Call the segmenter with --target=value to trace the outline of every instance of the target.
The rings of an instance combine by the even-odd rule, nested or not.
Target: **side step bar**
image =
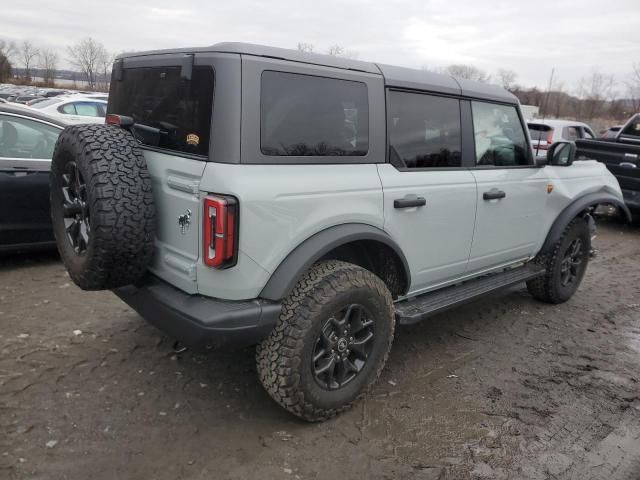
[[[495,291],[541,276],[546,272],[544,268],[534,264],[528,264],[521,267],[513,268],[497,273],[490,274],[455,285],[431,292],[426,293],[397,303],[395,307],[397,320],[400,324],[413,324],[440,312],[473,300]]]

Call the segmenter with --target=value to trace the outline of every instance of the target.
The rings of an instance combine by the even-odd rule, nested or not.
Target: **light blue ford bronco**
[[[566,302],[576,291],[587,269],[593,225],[591,213],[598,204],[614,205],[629,218],[618,183],[601,162],[575,159],[575,146],[567,141],[553,145],[545,162],[534,162],[529,135],[516,98],[501,88],[417,70],[249,44],[223,43],[209,47],[125,54],[115,60],[106,125],[71,125],[58,137],[50,178],[52,218],[59,251],[72,279],[84,290],[110,289],[151,323],[188,347],[257,344],[257,371],[266,390],[283,408],[308,421],[324,420],[350,407],[378,377],[390,351],[396,324],[410,324],[466,301],[524,281],[534,298],[550,303]]]

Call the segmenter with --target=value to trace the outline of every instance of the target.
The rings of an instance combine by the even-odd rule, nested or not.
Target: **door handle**
[[[626,168],[637,168],[637,165],[633,163],[629,162],[622,162],[618,165],[621,167]]]
[[[504,191],[496,189],[491,189],[490,191],[486,192],[483,193],[483,198],[484,200],[488,200],[501,199],[506,197],[506,193]]]
[[[405,208],[418,207],[426,205],[426,199],[423,197],[407,197],[400,199],[394,199],[394,208],[398,209]]]

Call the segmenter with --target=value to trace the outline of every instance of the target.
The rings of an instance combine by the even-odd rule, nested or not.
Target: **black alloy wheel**
[[[576,282],[583,259],[583,241],[579,238],[575,238],[570,244],[566,250],[562,259],[560,269],[560,279],[562,287],[566,287],[570,284]]]
[[[311,367],[315,381],[323,388],[327,390],[334,390],[343,387],[353,380],[364,367],[371,352],[374,338],[374,322],[364,306],[359,304],[350,304],[326,321],[317,339],[313,350]]]
[[[65,168],[65,172],[62,176],[63,212],[64,226],[67,237],[75,252],[80,255],[85,253],[89,244],[90,230],[90,223],[86,184],[80,171],[75,162],[68,162]]]

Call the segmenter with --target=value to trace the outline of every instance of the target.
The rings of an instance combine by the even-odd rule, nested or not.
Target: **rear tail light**
[[[553,129],[551,129],[547,132],[546,139],[547,145],[550,146],[553,142]]]
[[[553,142],[553,129],[551,129],[546,132],[546,136],[544,141],[542,139],[538,141],[538,146],[537,148],[541,150],[546,150],[550,147]]]
[[[132,117],[122,115],[112,114],[107,114],[105,118],[105,122],[106,124],[118,126],[127,129],[133,125],[134,121]]]
[[[228,268],[235,265],[237,261],[238,225],[238,201],[231,196],[205,196],[204,203],[203,226],[203,260],[205,265],[216,268]]]

